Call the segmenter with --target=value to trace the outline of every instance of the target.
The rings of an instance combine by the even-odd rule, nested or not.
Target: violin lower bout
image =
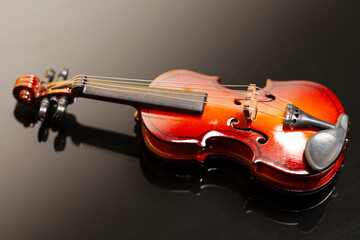
[[[142,130],[144,140],[146,145],[151,152],[165,161],[185,162],[189,163],[200,164],[204,163],[208,157],[217,157],[221,162],[221,158],[228,158],[241,164],[250,171],[251,178],[268,186],[278,190],[296,193],[308,193],[315,192],[323,188],[329,184],[341,166],[345,157],[345,152],[342,153],[334,166],[322,172],[305,175],[301,175],[291,174],[279,171],[264,164],[258,163],[254,164],[252,161],[253,157],[253,151],[246,145],[233,139],[217,137],[211,138],[207,140],[205,147],[201,148],[197,144],[181,143],[174,143],[162,141],[149,132],[143,123]]]

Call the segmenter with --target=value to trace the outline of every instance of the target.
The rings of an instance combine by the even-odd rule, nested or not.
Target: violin
[[[337,97],[328,89],[320,84],[308,81],[279,81],[267,80],[265,88],[259,88],[255,84],[243,85],[221,85],[219,77],[206,75],[187,70],[175,70],[164,73],[152,80],[97,76],[81,74],[67,80],[68,69],[62,69],[55,80],[55,70],[48,69],[41,80],[34,75],[25,75],[17,78],[13,91],[14,97],[20,102],[39,109],[38,118],[44,120],[50,107],[55,107],[54,119],[59,119],[74,100],[80,97],[129,105],[136,108],[135,120],[140,123],[145,144],[150,151],[158,157],[167,161],[203,163],[208,159],[214,157],[227,158],[245,166],[249,171],[253,179],[279,190],[296,193],[310,193],[322,189],[331,182],[343,163],[348,143],[349,119]]]

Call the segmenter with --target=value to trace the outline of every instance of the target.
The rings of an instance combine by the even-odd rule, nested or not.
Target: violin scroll
[[[40,84],[40,79],[34,75],[23,75],[17,79],[13,90],[13,94],[16,99],[20,102],[27,104],[32,104],[38,93],[38,89]]]
[[[33,75],[23,75],[17,79],[13,90],[13,94],[16,99],[20,102],[24,104],[32,106],[39,107],[38,119],[44,120],[49,107],[54,106],[56,109],[54,117],[59,119],[65,111],[68,104],[73,102],[75,97],[71,92],[72,82],[66,80],[68,73],[68,68],[63,68],[60,72],[56,80],[54,82],[53,80],[56,72],[52,69],[48,69],[45,73],[41,80],[37,76]]]

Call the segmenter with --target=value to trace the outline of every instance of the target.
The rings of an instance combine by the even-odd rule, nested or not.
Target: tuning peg
[[[57,120],[61,119],[62,115],[65,113],[67,105],[68,105],[68,101],[65,95],[60,97],[56,97],[57,107],[54,116],[55,119]],[[59,73],[57,78],[56,81],[61,81],[66,80],[68,76],[69,70],[68,68],[62,68]],[[55,99],[52,100],[55,101]]]
[[[46,114],[47,111],[50,105],[50,102],[48,98],[43,98],[40,103],[40,108],[38,114],[38,118],[43,121],[44,121]],[[43,76],[40,84],[41,86],[49,83],[53,81],[55,75],[55,71],[49,67]]]
[[[39,110],[38,114],[38,118],[42,121],[44,121],[46,116],[46,113],[48,109],[50,106],[50,102],[48,98],[43,98],[41,101]]]
[[[54,118],[57,120],[61,119],[61,118],[65,112],[68,104],[68,101],[66,97],[64,96],[63,96],[58,99],[58,101],[57,108],[54,115]]]
[[[62,81],[66,80],[68,76],[69,70],[68,68],[63,67],[60,71],[55,81]],[[50,103],[53,105],[57,104],[59,99],[58,98],[57,96],[54,96],[50,98]]]
[[[41,85],[42,85],[52,82],[55,76],[55,70],[51,69],[53,68],[48,68],[46,72],[44,74],[41,80],[40,86]]]
[[[57,81],[61,81],[66,80],[68,76],[69,70],[68,68],[63,67],[60,71],[56,80]]]

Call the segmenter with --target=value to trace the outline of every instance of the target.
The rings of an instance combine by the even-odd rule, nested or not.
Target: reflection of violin
[[[70,138],[75,145],[84,144],[128,156],[138,159],[143,175],[150,183],[159,188],[175,194],[187,194],[192,193],[199,197],[206,195],[207,191],[230,191],[239,195],[238,199],[235,204],[239,206],[244,206],[244,211],[248,214],[259,214],[268,218],[277,223],[294,226],[303,232],[308,232],[315,228],[325,215],[327,207],[336,195],[336,180],[318,192],[300,196],[281,193],[250,181],[248,172],[240,165],[232,161],[222,158],[211,158],[201,165],[188,164],[163,161],[157,158],[144,147],[141,130],[139,121],[135,126],[135,135],[127,135],[84,125],[78,122],[75,116],[65,112],[60,121],[48,117],[42,122],[38,132],[39,141],[46,141],[50,129],[57,133],[54,143],[55,151],[64,151],[66,139]],[[18,103],[14,112],[16,119],[27,127],[36,123],[38,112],[34,108]],[[54,111],[51,107],[48,111]]]
[[[176,161],[193,161],[204,162],[208,156],[225,156],[241,163],[250,169],[252,177],[273,187],[295,192],[308,192],[320,189],[332,179],[340,167],[344,159],[349,121],[339,101],[333,93],[320,84],[304,81],[279,82],[268,80],[266,87],[261,89],[253,85],[231,85],[231,87],[245,88],[247,90],[231,90],[229,85],[221,86],[218,77],[212,77],[185,70],[177,70],[164,73],[153,81],[138,79],[118,78],[84,75],[79,75],[69,80],[65,80],[68,72],[62,69],[57,80],[53,81],[54,71],[48,71],[41,82],[35,75],[24,75],[16,81],[13,94],[19,101],[40,108],[39,117],[44,119],[48,108],[51,104],[56,104],[55,117],[59,118],[64,112],[68,103],[72,103],[76,97],[82,97],[133,105],[138,111],[136,118],[141,123],[144,140],[151,152],[164,159]]]

